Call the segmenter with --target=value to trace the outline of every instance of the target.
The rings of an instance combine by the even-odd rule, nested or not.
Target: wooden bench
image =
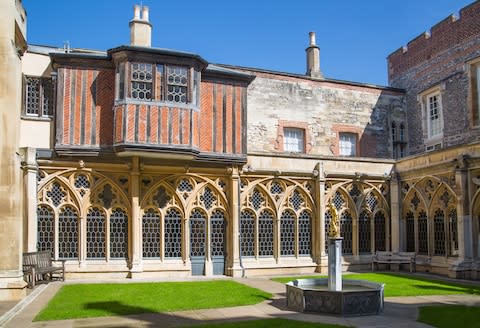
[[[53,266],[53,261],[50,250],[46,250],[42,251],[23,253],[23,271],[30,288],[34,287],[37,281],[51,281],[54,279],[59,279],[64,281],[65,267],[65,260],[61,260],[57,262],[62,262],[62,266]]]
[[[397,252],[381,251],[377,251],[375,255],[372,258],[372,271],[376,270],[375,269],[375,265],[382,264],[388,264],[389,266],[392,264],[409,264],[410,268],[410,272],[415,272],[415,256],[416,256],[415,252]]]

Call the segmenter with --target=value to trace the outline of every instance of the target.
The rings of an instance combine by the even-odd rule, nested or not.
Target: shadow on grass
[[[424,285],[418,284],[414,284],[411,286],[419,289],[430,290],[435,290],[451,292],[459,292],[473,294],[480,294],[480,290],[466,286],[450,286],[446,285],[444,286]]]
[[[107,302],[93,302],[85,304],[84,308],[88,310],[97,310],[102,312],[108,315],[119,315],[121,316],[126,315],[146,313],[155,313],[156,311],[152,309],[144,307],[134,306],[124,304],[118,301],[109,301]]]

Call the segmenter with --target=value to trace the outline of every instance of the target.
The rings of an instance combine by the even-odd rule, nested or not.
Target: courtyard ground
[[[416,296],[412,297],[386,297],[384,312],[378,316],[342,317],[294,312],[286,308],[285,295],[285,285],[281,283],[272,281],[269,277],[254,277],[250,278],[232,278],[236,281],[265,291],[274,295],[273,299],[258,304],[237,307],[182,311],[159,313],[150,313],[135,315],[83,319],[31,322],[37,313],[46,305],[64,283],[60,282],[54,282],[47,285],[38,285],[21,303],[5,302],[0,302],[0,326],[7,328],[28,327],[73,327],[181,327],[199,324],[270,318],[282,318],[302,321],[327,323],[358,327],[431,327],[416,321],[419,307],[424,305],[439,304],[451,304],[474,305],[480,306],[480,295],[472,295]],[[473,282],[454,280],[458,282],[469,283]],[[191,278],[191,280],[206,279],[204,278]]]

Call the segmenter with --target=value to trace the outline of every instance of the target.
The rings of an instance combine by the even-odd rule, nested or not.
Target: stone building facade
[[[477,73],[479,1],[462,10],[460,18],[439,22],[427,39],[419,38],[389,56],[389,88],[325,78],[320,69],[320,51],[311,32],[307,53],[307,69],[305,75],[225,65],[213,65],[195,54],[152,47],[148,8],[136,6],[130,24],[131,44],[104,51],[48,47],[30,45],[22,61],[24,99],[19,127],[25,207],[22,251],[51,249],[54,258],[67,260],[67,279],[90,277],[149,277],[207,275],[249,275],[326,272],[326,228],[332,216],[325,205],[334,203],[340,217],[345,269],[369,269],[373,252],[381,250],[414,251],[418,253],[418,269],[457,277],[478,278],[479,203],[477,194],[478,146],[476,142],[478,104]],[[462,38],[448,38],[448,32],[461,34]]]
[[[395,166],[395,177],[398,181],[400,232],[399,248],[417,252],[417,260],[424,270],[435,272],[455,271],[457,276],[478,278],[479,254],[479,226],[478,193],[479,153],[478,142],[480,137],[479,120],[479,94],[480,26],[479,22],[480,2],[477,1],[460,10],[459,16],[450,16],[388,56],[389,84],[405,90],[408,144],[409,157],[398,160]]]

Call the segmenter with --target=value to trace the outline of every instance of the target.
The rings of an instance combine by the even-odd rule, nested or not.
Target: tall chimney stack
[[[316,45],[316,41],[315,32],[309,32],[310,44],[308,48],[306,48],[307,62],[307,68],[306,75],[315,78],[323,78],[323,75],[320,70],[320,48]]]
[[[149,8],[146,6],[141,7],[138,5],[134,5],[134,18],[129,22],[130,30],[130,45],[132,46],[151,47],[151,34],[152,26],[149,20]],[[139,15],[141,11],[141,16]]]

